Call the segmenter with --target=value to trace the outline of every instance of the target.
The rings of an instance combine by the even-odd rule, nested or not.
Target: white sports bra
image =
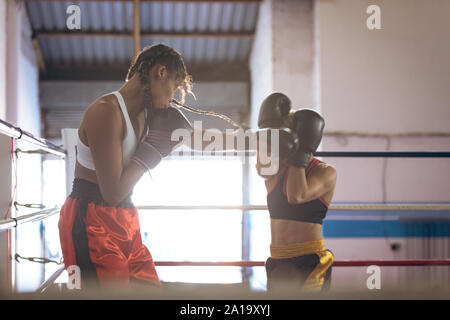
[[[138,140],[133,129],[126,106],[122,96],[118,91],[111,92],[116,96],[122,111],[126,124],[126,135],[123,141],[122,147],[123,155],[123,166],[125,167],[129,164],[138,144]],[[78,135],[77,144],[77,160],[82,166],[91,170],[95,170],[95,166],[92,157],[91,152],[89,147],[83,144]]]

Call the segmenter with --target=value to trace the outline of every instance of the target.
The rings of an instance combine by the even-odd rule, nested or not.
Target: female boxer
[[[256,167],[260,175],[264,177],[267,190],[267,201],[271,225],[271,236],[270,255],[265,264],[267,276],[267,287],[269,291],[280,289],[296,289],[321,290],[329,287],[331,278],[331,266],[334,260],[332,252],[325,249],[322,234],[322,222],[325,217],[334,192],[336,181],[336,170],[313,156],[321,140],[324,124],[323,118],[315,111],[308,109],[300,109],[295,112],[290,112],[290,101],[284,94],[276,93],[271,95],[264,101],[260,110],[258,124],[260,128],[281,128],[279,141],[280,155],[280,166],[278,172],[272,175],[265,175],[261,173],[265,166],[261,163],[259,153]],[[275,147],[272,141],[268,146],[269,151]],[[259,142],[264,143],[260,138]]]
[[[128,72],[126,83],[117,91],[98,98],[86,111],[78,130],[77,159],[72,192],[63,205],[59,219],[60,240],[66,268],[76,264],[80,269],[83,288],[92,284],[102,285],[116,283],[127,286],[136,283],[157,287],[161,286],[150,251],[142,244],[137,210],[131,200],[131,193],[134,186],[146,171],[155,167],[164,157],[168,155],[176,143],[170,140],[171,131],[180,128],[192,130],[189,123],[179,111],[169,106],[175,91],[179,89],[184,98],[185,90],[190,91],[191,78],[187,73],[182,57],[172,48],[159,44],[143,49],[133,62]]]

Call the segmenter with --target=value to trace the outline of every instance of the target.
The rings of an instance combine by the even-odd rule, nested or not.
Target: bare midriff
[[[322,225],[314,223],[277,219],[270,219],[271,229],[271,245],[285,245],[295,243],[308,242],[322,239]]]
[[[323,239],[322,232],[322,225],[317,223],[303,222],[294,220],[272,219],[270,220],[271,232],[271,245],[286,245],[296,243],[315,241]],[[268,181],[266,181],[266,188],[271,191],[279,181],[285,172],[284,170],[280,170],[279,174],[273,177]],[[333,195],[333,191],[322,196],[321,199],[327,203],[331,202]]]

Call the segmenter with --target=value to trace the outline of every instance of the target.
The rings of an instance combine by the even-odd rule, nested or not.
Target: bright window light
[[[242,210],[139,210],[141,231],[144,241],[150,250],[155,261],[241,261],[242,232],[241,228],[242,216]],[[151,172],[152,178],[147,175],[143,177],[134,190],[132,199],[136,206],[145,205],[242,205],[242,162],[238,160],[172,160],[164,162]],[[230,267],[156,267],[161,281],[169,282],[228,283],[236,283],[242,281],[241,269]]]
[[[19,153],[17,160],[17,186],[16,201],[20,204],[39,204],[41,201],[41,159],[40,155],[29,154],[25,155]],[[38,221],[19,225],[14,231],[16,240],[15,244],[17,253],[23,257],[40,257],[42,254],[41,231],[41,223]],[[34,290],[43,282],[44,270],[43,265],[25,260],[19,260],[20,262],[15,263],[15,287],[18,292],[29,292]],[[29,208],[18,205],[16,213],[18,217],[41,210],[38,208]]]
[[[42,203],[48,206],[62,206],[66,198],[65,177],[65,161],[58,159],[47,159],[43,161],[42,168],[43,168]],[[59,215],[54,215],[43,220],[42,219],[44,235],[44,257],[59,262],[62,257],[60,246],[58,223],[59,219]],[[60,266],[53,263],[45,264],[45,279],[48,279]],[[56,282],[67,282],[67,275],[65,274],[65,281],[59,278]]]
[[[66,184],[65,161],[58,159],[49,159],[43,161],[43,174],[42,197],[42,201],[44,205],[51,206],[62,206],[65,200],[66,196]]]
[[[242,257],[242,210],[145,210],[139,209],[141,233],[144,244],[148,247],[155,261],[240,261]],[[242,205],[242,161],[238,160],[172,160],[164,161],[154,170],[143,176],[134,189],[132,198],[135,205]],[[240,283],[242,279],[241,268],[237,267],[157,267],[158,274],[162,282],[219,283]],[[62,205],[65,199],[64,162],[56,160],[45,160],[43,166],[44,171],[43,182],[43,203],[51,205],[55,204]],[[45,256],[55,260],[60,260],[59,235],[56,222],[51,219],[45,223]],[[57,266],[50,263],[45,269],[46,278],[56,270]]]

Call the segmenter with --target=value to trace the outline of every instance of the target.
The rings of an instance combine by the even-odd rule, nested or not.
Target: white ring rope
[[[329,210],[340,211],[417,211],[450,211],[450,204],[338,204],[329,206]],[[179,205],[170,206],[154,205],[148,205],[146,206],[136,206],[137,209],[148,210],[225,210],[244,210],[248,211],[253,210],[267,210],[267,205],[247,205],[225,206],[227,205],[220,206],[208,205],[204,206],[186,205],[187,206]]]

